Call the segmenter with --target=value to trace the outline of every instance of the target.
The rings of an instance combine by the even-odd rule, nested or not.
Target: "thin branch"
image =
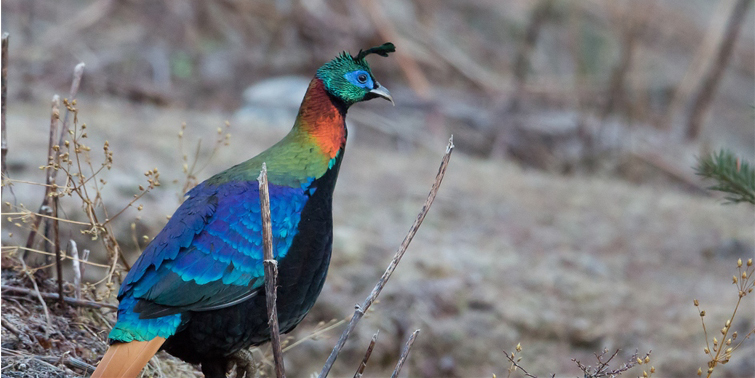
[[[261,209],[261,214],[263,226],[264,263],[265,279],[265,289],[268,318],[269,318],[268,325],[270,329],[272,346],[276,375],[277,378],[285,378],[285,372],[284,363],[282,355],[277,310],[277,279],[278,275],[277,264],[273,254],[273,243],[271,221],[269,192],[266,163],[263,163],[261,172],[258,178]]]
[[[373,336],[366,352],[361,363],[360,364],[353,378],[361,378],[366,367],[366,365],[370,357],[377,340],[379,333],[379,329]]]
[[[82,77],[85,65],[83,61],[75,66],[74,71],[71,87],[69,93],[68,103],[72,106],[75,106],[75,101]],[[70,113],[67,106],[65,115],[63,121],[63,126],[60,132],[60,136],[58,144],[63,145],[66,137],[68,136],[68,127],[69,129],[68,121]]]
[[[74,73],[72,83],[69,94],[69,99],[66,111],[60,131],[57,145],[60,146],[64,144],[65,139],[68,135],[68,120],[70,112],[68,108],[73,105],[79,88],[85,65],[84,63],[80,63],[74,67]],[[50,195],[53,189],[52,184],[56,183],[57,169],[48,169],[48,176],[45,184],[47,184],[43,200],[38,213],[47,214],[51,214],[53,211],[43,211],[50,209]],[[51,132],[48,153],[48,158],[52,158],[47,164],[51,166],[59,166],[60,155],[51,149],[55,144],[54,138],[51,125]],[[26,245],[27,248],[32,248],[42,220],[41,218],[36,218],[31,228]],[[57,109],[57,124],[59,124],[60,115],[58,107],[54,105],[59,103],[59,98],[56,94],[53,99],[53,114],[54,118]],[[44,219],[45,227],[50,220]],[[26,252],[23,257],[26,258]]]
[[[0,82],[0,93],[1,106],[0,110],[1,144],[1,172],[3,181],[5,181],[7,174],[6,158],[8,150],[7,142],[6,121],[7,97],[7,82],[8,60],[8,53],[9,33],[2,33],[2,51],[1,62],[2,66]]]
[[[54,217],[50,215],[43,214],[37,213],[33,213],[30,211],[26,212],[18,212],[4,213],[3,216],[25,216],[32,215],[36,217],[43,217],[57,220],[58,221],[72,224],[89,226],[92,224],[88,222],[77,221]],[[12,180],[16,182],[21,182],[18,180]]]
[[[72,369],[80,369],[84,371],[88,374],[95,372],[95,367],[77,358],[71,357],[66,358],[68,359],[64,359],[63,363],[68,367]]]
[[[33,275],[27,267],[23,259],[19,259],[22,265],[24,272],[31,281],[31,282],[34,287],[34,291],[29,290],[27,294],[36,294],[37,298],[39,299],[40,303],[43,308],[46,319],[47,325],[45,329],[45,336],[49,337],[50,330],[52,329],[52,324],[48,308],[43,298]]]
[[[2,319],[1,317],[1,323],[2,327],[7,329],[16,336],[20,338],[22,334],[21,331],[16,328],[12,323],[8,321],[3,317]]]
[[[2,291],[6,292],[30,295],[38,295],[40,300],[44,299],[57,300],[61,297],[56,293],[39,292],[38,289],[33,290],[26,288],[10,286],[2,286]],[[67,303],[74,306],[98,309],[107,308],[117,310],[117,306],[105,303],[77,299],[69,297],[63,297],[63,300]]]
[[[52,220],[53,224],[53,230],[55,237],[54,249],[55,251],[55,261],[57,276],[58,293],[60,297],[59,301],[61,308],[65,309],[66,307],[64,297],[63,286],[62,267],[62,263],[60,245],[60,241],[59,222],[56,220]],[[59,197],[55,196],[52,200],[53,204],[53,214],[56,219],[58,217],[58,213]]]
[[[331,330],[332,329],[337,327],[345,323],[345,319],[342,319],[334,323],[321,329],[317,330],[310,334],[309,334],[293,343],[288,345],[282,349],[282,352],[286,352],[294,348],[304,342],[308,340],[317,338],[320,335]]]
[[[54,168],[54,163],[56,159],[53,157],[58,155],[54,149],[55,143],[55,139],[60,121],[60,100],[58,95],[54,95],[51,104],[51,118],[48,145],[46,177],[46,186],[43,200],[37,213],[44,214],[50,216],[54,216],[51,206],[51,202],[52,186],[55,182],[55,175],[57,171]],[[32,225],[31,230],[27,239],[26,248],[32,248],[41,224],[42,218],[37,216]],[[22,259],[26,259],[26,250]]]
[[[2,246],[2,250],[11,252],[15,251],[20,250],[37,253],[49,256],[54,256],[54,254],[49,252],[39,250],[31,248],[27,248],[19,246]],[[88,261],[86,257],[82,257],[84,258],[78,259],[78,262],[85,264],[102,268],[110,268],[110,265],[96,263]],[[73,258],[66,256],[62,256],[63,259],[73,259]],[[86,254],[88,250],[85,250]]]
[[[410,336],[401,354],[398,362],[391,377],[392,378],[398,378],[399,373],[405,362],[408,356],[410,350],[416,338],[420,331],[418,328]]]
[[[86,374],[94,373],[95,367],[77,358],[73,357],[69,357],[43,356],[35,355],[32,357],[36,360],[40,361],[56,366],[61,363],[73,370],[76,369],[83,370]]]
[[[539,378],[529,373],[521,366],[518,363],[514,358],[513,355],[503,350],[503,352],[506,357],[511,363],[514,367],[522,371],[525,376],[531,378]]]
[[[75,299],[81,299],[81,290],[82,274],[81,265],[79,262],[79,256],[76,242],[72,238],[69,242],[68,247],[70,249],[70,253],[73,262],[72,267],[74,275]]]
[[[430,208],[435,198],[446,171],[451,154],[454,148],[453,139],[453,135],[449,141],[443,158],[434,182],[429,194],[421,210],[386,270],[361,306],[357,304],[353,316],[334,347],[321,372],[318,378],[326,378],[350,334],[356,326],[356,325],[377,298],[403,256]]]

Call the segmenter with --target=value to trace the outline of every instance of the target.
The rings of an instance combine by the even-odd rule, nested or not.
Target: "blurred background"
[[[108,208],[123,209],[144,182],[143,172],[159,167],[162,185],[141,198],[142,212],[129,208],[113,227],[130,262],[178,206],[184,188],[263,150],[289,131],[307,84],[318,67],[344,50],[354,53],[390,40],[398,47],[395,56],[369,58],[375,77],[393,93],[397,106],[372,100],[349,110],[349,148],[334,199],[335,241],[331,272],[318,305],[292,336],[298,340],[312,333],[319,321],[348,317],[369,292],[411,224],[430,187],[448,137],[453,134],[457,148],[436,203],[375,309],[361,325],[333,369],[337,376],[353,373],[375,329],[381,334],[366,375],[380,377],[391,371],[404,341],[415,328],[422,328],[404,372],[408,376],[434,377],[505,376],[509,365],[504,353],[522,343],[522,367],[540,376],[581,374],[571,358],[594,364],[593,352],[620,348],[621,359],[651,350],[658,377],[689,377],[706,363],[703,331],[692,299],[699,299],[717,330],[730,315],[737,298],[730,280],[737,258],[752,257],[755,244],[755,213],[750,205],[721,206],[721,197],[710,194],[691,168],[698,157],[725,147],[752,162],[755,158],[755,17],[750,0],[412,0],[143,1],[3,0],[2,31],[10,34],[7,114],[8,168],[15,193],[3,192],[3,200],[35,211],[45,190],[21,181],[44,182],[51,95],[67,97],[74,65],[86,63],[77,99],[79,122],[86,123],[93,161],[102,161],[101,145],[107,140],[115,158],[102,196]],[[286,354],[289,376],[304,376],[319,370],[340,331],[339,327],[306,341]],[[728,377],[752,377],[754,345],[751,341],[720,373]],[[92,250],[91,261],[108,263],[101,245],[82,236],[79,228],[67,225],[62,235]],[[29,225],[4,221],[3,246],[25,245]],[[735,326],[743,334],[755,325],[755,304],[750,299]],[[60,203],[68,219],[87,220],[78,202],[63,198]],[[181,165],[196,158],[204,168],[189,178]],[[98,282],[106,270],[88,267],[85,279]],[[217,129],[222,136],[229,132],[228,143],[215,143]]]

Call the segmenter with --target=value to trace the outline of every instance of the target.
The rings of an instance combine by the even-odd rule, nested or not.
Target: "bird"
[[[108,336],[110,345],[91,377],[136,377],[155,353],[162,350],[191,364],[200,364],[206,378],[224,378],[233,363],[242,359],[247,348],[270,341],[264,284],[262,227],[258,180],[262,165],[266,163],[269,186],[274,255],[279,267],[277,305],[280,333],[290,332],[302,321],[314,304],[323,287],[331,257],[333,238],[332,202],[334,189],[345,150],[347,135],[345,119],[349,106],[378,97],[394,103],[390,92],[376,80],[365,58],[371,54],[387,57],[396,47],[389,42],[351,55],[344,51],[319,68],[309,84],[291,131],[277,143],[254,157],[215,175],[192,188],[165,226],[146,247],[123,280],[118,293],[117,321]]]

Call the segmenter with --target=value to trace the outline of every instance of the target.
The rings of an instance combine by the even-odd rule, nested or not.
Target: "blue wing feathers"
[[[111,339],[122,341],[148,340],[157,336],[166,337],[175,333],[180,324],[180,312],[219,306],[241,298],[262,286],[264,276],[259,196],[257,181],[245,182],[230,182],[217,185],[201,184],[189,191],[187,200],[180,206],[163,229],[147,247],[124,280],[119,293],[120,304],[118,321],[110,335]],[[271,212],[275,258],[283,258],[293,242],[304,206],[310,195],[308,188],[298,188],[270,185]]]

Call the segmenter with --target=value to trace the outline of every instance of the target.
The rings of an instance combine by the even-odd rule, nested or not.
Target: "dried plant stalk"
[[[360,364],[353,378],[361,378],[366,367],[366,365],[370,357],[376,343],[379,333],[379,329],[373,336],[366,352],[361,363]]]
[[[2,49],[1,62],[2,66],[0,82],[0,99],[1,103],[0,114],[0,120],[1,156],[1,171],[3,182],[7,176],[6,158],[8,150],[7,142],[6,123],[7,95],[7,81],[8,59],[8,53],[9,33],[3,33],[2,38]]]
[[[270,203],[266,163],[263,163],[261,172],[258,178],[261,209],[261,214],[263,226],[263,236],[264,256],[265,288],[268,319],[268,324],[270,329],[273,354],[276,374],[277,378],[285,378],[285,371],[281,348],[280,333],[277,312],[277,262],[273,255],[273,246],[271,224]]]
[[[432,187],[424,204],[421,210],[386,270],[362,305],[356,305],[354,313],[350,321],[334,347],[321,372],[318,378],[325,378],[327,376],[350,334],[356,326],[356,325],[376,299],[384,287],[403,256],[430,208],[436,196],[449,162],[451,154],[454,148],[453,140],[453,136],[451,136],[439,169]]]
[[[2,291],[6,292],[30,295],[36,295],[41,299],[47,299],[56,300],[61,297],[56,293],[50,293],[40,292],[21,287],[7,286],[2,286]],[[67,297],[63,297],[63,300],[69,304],[75,306],[99,309],[106,308],[117,310],[117,306],[105,303],[90,301]]]
[[[392,375],[391,378],[398,378],[400,372],[408,356],[410,350],[416,338],[420,331],[418,328],[410,336],[402,352]]]

